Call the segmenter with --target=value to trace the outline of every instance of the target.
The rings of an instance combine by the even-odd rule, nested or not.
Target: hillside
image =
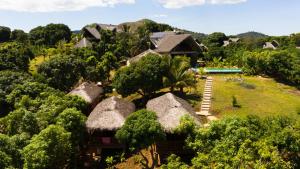
[[[253,39],[260,38],[265,38],[269,36],[262,33],[252,31],[250,32],[242,33],[237,35],[237,37],[242,38],[249,38]]]

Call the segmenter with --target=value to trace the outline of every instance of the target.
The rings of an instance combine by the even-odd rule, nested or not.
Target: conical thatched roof
[[[197,124],[201,124],[193,108],[189,103],[182,99],[170,93],[168,93],[152,100],[148,101],[148,102],[146,106],[148,110],[155,112],[156,112],[158,119],[159,122],[162,126],[166,132],[170,132],[171,133],[179,126],[181,118],[182,117],[186,115],[190,115],[194,119]]]
[[[88,118],[86,122],[86,126],[89,132],[98,131],[114,131],[120,128],[121,128],[129,114],[135,111],[135,105],[132,103],[116,97],[111,97],[106,99],[99,103],[91,113]]]
[[[73,95],[75,95],[80,97],[84,99],[87,103],[91,104],[95,102],[95,100],[96,100],[100,97],[103,92],[103,88],[96,85],[97,84],[85,82],[78,87],[73,90],[68,94]]]

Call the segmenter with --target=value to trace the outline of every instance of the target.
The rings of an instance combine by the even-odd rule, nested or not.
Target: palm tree
[[[181,93],[183,93],[183,88],[189,86],[194,86],[195,84],[195,80],[193,74],[193,73],[188,71],[190,67],[190,59],[187,57],[179,56],[177,56],[172,59],[171,57],[166,57],[166,62],[168,67],[167,70],[166,75],[164,78],[164,85],[170,87],[170,91],[173,92],[175,88],[179,88]]]

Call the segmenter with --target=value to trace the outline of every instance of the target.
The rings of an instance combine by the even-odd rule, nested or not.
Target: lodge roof
[[[156,52],[161,53],[169,53],[177,46],[184,41],[188,39],[193,40],[194,40],[190,34],[178,34],[174,35],[167,35],[163,37],[164,38],[160,40],[156,49],[155,50]]]
[[[92,47],[92,43],[86,38],[85,37],[79,41],[75,46],[75,48],[81,48],[88,47]]]

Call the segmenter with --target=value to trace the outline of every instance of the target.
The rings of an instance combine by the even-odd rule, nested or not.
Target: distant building
[[[85,48],[92,47],[92,43],[86,38],[85,37],[79,41],[75,46],[75,48]]]
[[[238,43],[240,40],[240,38],[229,38],[228,40],[224,41],[223,42],[223,46],[225,47],[233,43]]]
[[[148,50],[147,50],[136,56],[131,58],[127,61],[127,66],[128,66],[133,63],[137,62],[141,59],[149,54],[155,54],[161,56],[160,54],[150,49]]]
[[[264,47],[263,45],[263,49],[271,49],[276,50],[280,45],[278,41],[274,40],[271,42],[265,42]]]
[[[202,52],[201,47],[190,34],[182,34],[174,32],[156,32],[151,35],[150,38],[152,45],[151,49],[156,52],[163,55],[169,55],[173,56],[178,55],[183,55],[187,56],[200,55],[198,54]]]
[[[92,83],[84,82],[78,87],[73,90],[68,94],[73,95],[80,97],[84,100],[89,104],[91,108],[94,108],[100,100],[100,98],[103,93],[103,88],[100,86],[96,84]]]
[[[152,43],[155,47],[158,47],[159,43],[165,36],[172,35],[176,35],[176,32],[172,31],[167,31],[165,32],[155,32],[150,35],[150,39]]]
[[[117,31],[117,32],[122,30],[118,29],[116,25],[106,24],[97,24],[93,26],[87,26],[82,29],[82,36],[83,36],[81,40],[75,45],[75,48],[79,48],[90,47],[92,46],[92,42],[97,42],[101,40],[101,36],[100,31],[102,30]]]
[[[202,46],[197,43],[193,37],[189,34],[181,34],[177,32],[173,32],[170,31],[166,32],[159,32],[153,33],[150,37],[151,42],[151,46],[149,50],[145,51],[138,55],[128,60],[127,65],[129,65],[134,62],[136,62],[142,58],[143,57],[150,53],[160,55],[158,56],[166,55],[175,56],[180,55],[190,57],[196,56],[197,57],[203,51],[202,48],[206,48],[204,45]]]

